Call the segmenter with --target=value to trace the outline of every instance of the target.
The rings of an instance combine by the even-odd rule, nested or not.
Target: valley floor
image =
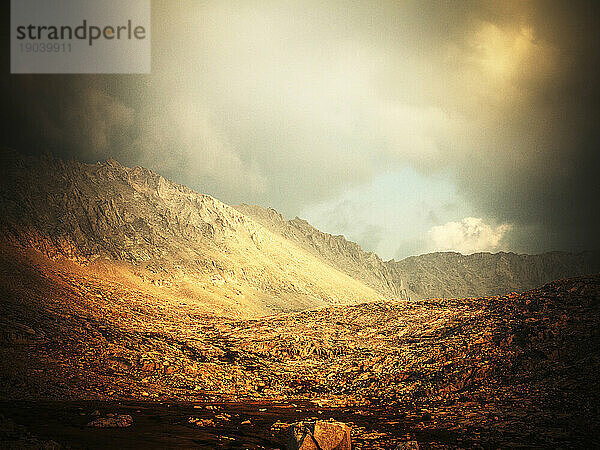
[[[282,431],[287,423],[312,417],[339,420],[351,424],[355,448],[394,448],[403,441],[417,440],[422,448],[485,447],[593,447],[600,446],[600,275],[557,281],[526,293],[473,299],[378,302],[285,314],[249,320],[214,317],[197,304],[175,299],[164,300],[140,290],[15,250],[11,255],[4,251],[0,264],[0,414],[0,439],[4,445],[53,441],[75,448],[141,447],[282,448]],[[93,429],[85,426],[96,413],[131,414],[134,424],[125,429]]]

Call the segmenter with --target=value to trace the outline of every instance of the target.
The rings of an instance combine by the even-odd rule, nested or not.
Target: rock
[[[293,423],[288,429],[288,439],[287,448],[290,450],[351,450],[351,445],[350,429],[346,424],[339,422],[311,421]]]
[[[402,443],[401,443],[397,446],[395,450],[419,450],[419,445],[417,441],[407,441]]]
[[[113,428],[122,428],[131,426],[133,423],[133,418],[129,415],[113,415],[110,417],[104,417],[98,418],[87,424],[88,427]]]
[[[154,362],[147,362],[142,365],[141,370],[147,372],[151,372],[155,370],[156,366]]]
[[[287,430],[292,425],[284,422],[278,421],[274,423],[273,423],[270,429],[275,432],[280,432],[284,430]]]
[[[214,421],[211,419],[202,419],[198,421],[197,420],[196,425],[202,427],[206,427],[211,426],[209,427],[214,427],[215,425]]]
[[[188,417],[188,423],[192,423],[199,427],[215,427],[215,423],[214,423],[213,419],[203,419],[194,417],[190,417],[189,419]]]

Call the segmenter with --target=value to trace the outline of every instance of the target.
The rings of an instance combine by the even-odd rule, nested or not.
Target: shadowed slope
[[[585,252],[577,254],[562,252],[552,252],[536,255],[530,255],[500,252],[495,254],[487,253],[476,253],[468,256],[453,252],[445,252],[409,257],[397,262],[393,261],[386,263],[394,277],[407,279],[407,286],[422,298],[443,297],[447,298],[474,297],[485,295],[500,295],[512,292],[520,292],[540,286],[553,280],[581,275],[587,275],[600,272],[600,252]]]

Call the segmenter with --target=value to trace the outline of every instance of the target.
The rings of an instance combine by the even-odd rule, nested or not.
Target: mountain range
[[[208,195],[196,192],[142,167],[128,168],[113,160],[89,164],[46,156],[34,159],[5,148],[2,153],[3,176],[0,182],[0,223],[3,245],[40,252],[50,259],[71,261],[88,271],[154,294],[197,302],[216,314],[248,317],[267,315],[282,311],[295,311],[337,304],[350,304],[387,299],[413,299],[437,297],[471,297],[502,294],[529,289],[554,279],[600,271],[600,252],[574,254],[555,252],[532,256],[509,253],[462,255],[458,253],[434,253],[388,262],[341,236],[324,233],[298,217],[288,221],[274,209],[247,205],[229,206]]]

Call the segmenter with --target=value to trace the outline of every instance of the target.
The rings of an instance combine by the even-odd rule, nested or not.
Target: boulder
[[[350,429],[345,423],[330,421],[305,421],[292,424],[288,429],[288,441],[287,446],[288,450],[351,450],[351,444]]]

